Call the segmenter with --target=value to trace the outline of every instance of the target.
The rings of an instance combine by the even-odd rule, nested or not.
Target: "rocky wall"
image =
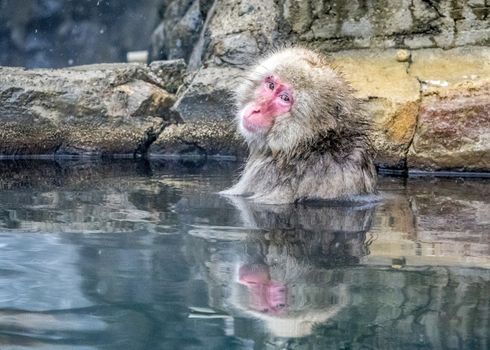
[[[206,124],[206,130],[194,145],[195,151],[201,154],[215,154],[208,140],[229,129],[235,112],[229,100],[232,91],[244,69],[259,56],[278,46],[296,44],[310,47],[330,55],[333,64],[338,66],[363,100],[375,127],[373,138],[377,151],[377,164],[382,167],[404,169],[485,171],[490,169],[489,116],[487,105],[489,101],[490,51],[490,3],[483,1],[334,1],[256,0],[248,1],[216,0],[207,15],[201,34],[200,43],[193,46],[192,58],[204,64],[190,67],[193,77],[180,91],[175,107],[187,124],[162,135],[150,149],[151,153],[179,153],[172,140],[189,138],[189,130],[201,130],[200,125]],[[228,148],[224,153],[231,154]]]
[[[3,123],[0,154],[10,156],[46,154],[101,155],[185,155],[246,157],[246,148],[242,139],[235,131],[234,118],[235,111],[230,96],[240,76],[251,62],[272,48],[293,43],[313,48],[328,54],[333,64],[341,70],[362,100],[374,126],[373,139],[377,151],[376,162],[380,167],[398,169],[490,171],[490,46],[490,4],[486,1],[420,1],[376,1],[214,0],[167,0],[159,5],[160,22],[152,35],[151,59],[183,58],[178,65],[156,61],[148,66],[91,66],[53,71],[30,71],[1,68],[0,73],[0,119]],[[156,106],[162,99],[166,101],[161,108]]]

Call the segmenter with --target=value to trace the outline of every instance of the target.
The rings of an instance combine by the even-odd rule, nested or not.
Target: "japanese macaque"
[[[239,131],[245,138],[249,147],[249,158],[239,181],[236,185],[221,193],[227,195],[246,196],[256,202],[272,204],[290,203],[308,200],[350,200],[362,195],[375,193],[376,175],[368,135],[369,127],[358,99],[353,96],[352,89],[328,63],[325,57],[315,52],[301,48],[288,48],[273,54],[259,63],[236,90],[236,103],[239,111],[237,118]]]

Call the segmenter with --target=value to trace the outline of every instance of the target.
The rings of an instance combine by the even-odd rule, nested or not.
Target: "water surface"
[[[123,160],[107,162],[61,161],[0,161],[0,349],[390,349],[490,349],[490,180],[380,178],[383,202],[368,206],[261,206],[243,200],[222,198],[215,193],[231,184],[241,165],[229,162],[178,161],[138,162]]]

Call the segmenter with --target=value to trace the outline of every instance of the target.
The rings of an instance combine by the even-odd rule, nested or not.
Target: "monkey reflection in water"
[[[349,303],[348,289],[342,278],[342,267],[358,264],[361,258],[368,254],[370,239],[366,239],[366,232],[370,229],[374,206],[320,206],[299,204],[295,205],[271,206],[251,202],[240,197],[231,197],[231,201],[239,210],[244,226],[252,229],[240,241],[227,241],[223,236],[223,242],[212,247],[219,249],[209,259],[209,278],[211,301],[214,307],[227,309],[232,313],[245,314],[264,321],[267,328],[272,335],[280,337],[299,337],[311,334],[315,324],[326,322],[333,317]],[[225,300],[221,299],[221,295],[226,295]],[[226,288],[219,291],[214,288]]]

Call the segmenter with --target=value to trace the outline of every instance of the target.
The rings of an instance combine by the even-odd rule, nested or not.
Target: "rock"
[[[444,88],[424,94],[418,119],[418,126],[407,159],[409,168],[429,170],[441,170],[450,169],[454,170],[489,171],[490,164],[490,78],[476,82],[468,81],[456,84],[450,88]]]
[[[405,62],[409,61],[411,55],[409,51],[405,50],[398,50],[396,53],[396,60],[399,62]]]
[[[412,62],[410,66],[409,73],[420,81],[424,90],[433,88],[447,87],[468,80],[476,80],[487,77],[490,73],[490,48],[486,47],[468,46],[449,50],[433,49],[416,50],[412,53]]]
[[[203,30],[205,45],[202,49],[201,55],[206,66],[221,66],[237,68],[243,68],[250,65],[261,54],[269,50],[278,44],[284,43],[287,36],[285,32],[281,34],[279,29],[280,13],[280,8],[274,0],[254,0],[238,3],[233,0],[223,0],[216,7],[211,18]]]
[[[176,59],[178,60],[160,61],[154,61],[149,64],[149,69],[161,79],[164,89],[170,93],[176,93],[179,87],[183,85],[186,74],[186,65],[184,59]]]
[[[488,18],[489,6],[461,1],[440,0],[442,1],[404,0],[368,2],[367,3],[338,1],[325,2],[317,1],[284,0],[279,2],[282,16],[282,30],[290,31],[295,41],[311,44],[325,51],[334,51],[350,49],[407,47],[414,49],[430,47],[449,48],[465,45],[488,45],[490,30]]]
[[[244,152],[243,141],[230,126],[235,113],[232,92],[243,72],[243,68],[274,43],[277,35],[277,23],[273,20],[278,12],[277,7],[273,0],[264,1],[254,0],[238,4],[232,0],[226,0],[219,4],[203,31],[203,43],[202,52],[193,53],[205,60],[203,66],[195,72],[189,84],[178,93],[179,98],[174,108],[189,125],[172,128],[160,138],[152,148],[151,152],[167,152],[180,154],[190,148],[196,149],[198,153],[243,156]],[[198,138],[198,147],[190,147],[186,144],[179,146],[177,140],[185,139],[187,143],[192,143],[186,132],[190,132]],[[225,148],[220,149],[212,143],[216,142]]]
[[[468,4],[460,4],[461,6],[454,8],[452,12],[455,19],[455,35],[454,46],[461,46],[471,44],[490,45],[489,25],[490,5],[488,2],[485,4],[480,1],[468,1]]]
[[[151,146],[149,152],[150,156],[157,157],[162,154],[171,155],[184,155],[217,156],[232,156],[240,158],[244,158],[247,152],[244,140],[237,134],[235,126],[233,123],[221,121],[204,121],[202,122],[193,122],[176,125],[170,125],[161,133],[156,141]]]
[[[465,47],[445,51],[440,49],[432,50],[419,50],[413,53],[413,62],[410,68],[410,74],[416,77],[420,81],[423,92],[418,121],[418,126],[408,156],[408,166],[415,169],[434,170],[450,169],[457,170],[490,170],[490,115],[488,111],[489,103],[490,49],[479,47]]]
[[[144,65],[134,64],[130,65],[106,64],[58,70],[26,70],[14,68],[0,68],[0,119],[2,123],[0,143],[0,154],[8,156],[50,154],[105,155],[146,153],[148,146],[168,124],[179,121],[178,115],[170,109],[175,101],[174,97],[162,88],[164,84],[153,72]]]
[[[199,38],[207,14],[213,2],[209,0],[165,0],[160,11],[161,15],[160,22],[151,37],[150,60],[173,59],[181,58],[188,62]]]
[[[213,52],[213,57],[215,57],[215,62],[223,62],[234,66],[243,67],[249,66],[254,59],[259,55],[260,51],[256,40],[250,32],[245,32],[237,34],[232,34],[225,37],[221,40],[216,42]]]
[[[197,45],[192,60],[198,62],[205,58],[205,64],[196,71],[188,84],[180,90],[174,108],[187,124],[171,127],[162,134],[151,148],[150,153],[154,155],[161,154],[188,154],[245,156],[246,152],[243,141],[236,133],[232,120],[235,114],[232,96],[232,91],[242,73],[242,67],[255,58],[265,48],[265,44],[272,44],[272,39],[263,39],[270,36],[276,26],[270,19],[270,14],[277,12],[273,1],[260,1],[256,0],[238,5],[233,0],[226,0],[218,6],[203,31],[201,43]],[[239,12],[234,8],[239,5]]]
[[[203,33],[203,39],[206,44],[202,49],[203,66],[196,72],[188,88],[179,95],[179,99],[175,107],[185,121],[206,120],[229,120],[234,116],[233,104],[230,97],[238,77],[242,74],[242,69],[256,59],[259,54],[272,46],[277,36],[277,24],[274,19],[278,12],[276,4],[271,0],[264,1],[254,0],[238,4],[232,0],[225,0],[217,6]]]
[[[332,55],[333,64],[337,66],[356,91],[356,95],[364,101],[366,109],[373,122],[373,140],[377,153],[376,162],[379,166],[393,168],[403,168],[405,164],[405,157],[416,127],[420,86],[416,78],[410,76],[407,72],[407,65],[392,59],[396,54],[394,50],[386,50],[382,52],[375,50],[364,50],[362,51],[349,51],[339,52]]]
[[[190,84],[180,95],[174,107],[175,110],[179,112],[185,122],[197,121],[222,120],[231,120],[234,116],[234,107],[232,97],[232,90],[236,83],[242,73],[240,69],[230,68],[210,67],[206,68],[202,67],[197,73]]]

